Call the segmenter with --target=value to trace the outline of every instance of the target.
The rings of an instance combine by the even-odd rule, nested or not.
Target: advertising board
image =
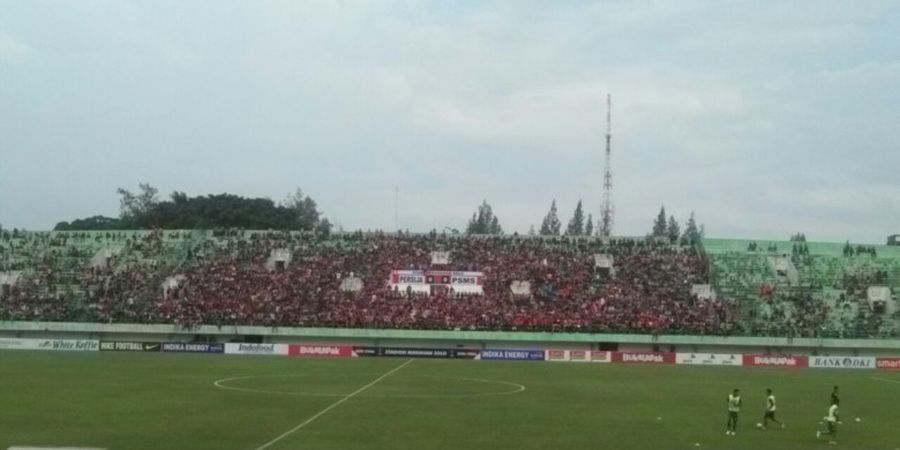
[[[254,355],[288,355],[288,344],[258,343],[225,343],[224,353],[229,354]]]
[[[900,369],[900,358],[892,357],[893,358],[885,357],[880,357],[876,359],[876,367],[879,369]]]
[[[391,357],[422,358],[451,358],[453,355],[452,350],[448,349],[418,348],[409,348],[385,347],[380,349],[380,356]]]
[[[726,354],[704,353],[676,353],[676,364],[697,365],[739,366],[743,365],[743,355],[739,354]]]
[[[453,357],[459,359],[477,359],[480,355],[480,351],[473,349],[454,349],[453,353]]]
[[[548,361],[569,361],[569,350],[564,350],[553,349],[545,351],[545,359]]]
[[[586,350],[569,350],[569,360],[573,362],[586,362],[590,361],[590,352]]]
[[[0,340],[0,349],[15,350],[32,350],[55,351],[99,351],[99,340],[57,339],[33,339],[5,338]]]
[[[41,343],[45,340],[35,339],[5,338],[2,338],[0,341],[0,349],[7,350],[41,350],[44,349],[38,346]]]
[[[487,360],[522,360],[541,361],[545,360],[545,354],[544,350],[523,350],[501,349],[486,349],[481,351],[480,359]]]
[[[119,341],[100,341],[100,351],[118,351],[141,352],[159,352],[161,349],[161,343],[141,342]]]
[[[853,369],[873,369],[877,366],[875,357],[862,357],[840,356],[809,356],[809,368],[830,368]]]
[[[743,366],[785,367],[796,368],[804,368],[808,367],[809,357],[805,356],[779,355],[744,354],[743,357]]]
[[[162,343],[162,352],[196,353],[224,353],[224,344],[218,343],[194,343],[172,342]]]
[[[594,352],[587,350],[569,350],[549,349],[545,351],[545,361],[552,361],[577,362],[589,362],[593,361],[598,362],[609,362],[609,357],[608,352]],[[595,361],[591,356],[595,354],[597,358]]]
[[[469,359],[474,359],[479,356],[480,352],[474,349],[451,349],[402,347],[352,347],[353,356],[368,357],[374,356],[391,357],[420,358],[446,358]]]
[[[379,347],[357,346],[353,346],[353,356],[366,357],[376,356],[380,356]]]
[[[612,361],[616,363],[639,363],[662,364],[675,364],[675,353],[661,352],[612,352]]]
[[[348,357],[353,356],[353,346],[337,345],[300,344],[288,344],[288,355],[295,356],[320,356],[343,357]]]

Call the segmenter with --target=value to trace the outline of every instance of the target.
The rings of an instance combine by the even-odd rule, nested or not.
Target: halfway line
[[[385,378],[401,369],[412,362],[412,358],[402,364],[380,376],[371,382],[351,393],[343,397],[303,422],[267,443],[254,450],[263,450],[278,442],[284,438],[301,429],[334,408],[366,390]]]

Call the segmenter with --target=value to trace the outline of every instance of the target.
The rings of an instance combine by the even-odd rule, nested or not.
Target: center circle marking
[[[418,376],[400,376],[396,378],[424,378],[440,380],[450,380],[503,386],[507,389],[490,392],[477,393],[445,394],[371,394],[361,393],[356,397],[381,398],[465,398],[510,395],[525,391],[526,387],[521,384],[507,381],[462,377],[430,376],[420,375]],[[214,381],[213,385],[217,388],[234,391],[273,395],[287,395],[309,397],[345,397],[346,393],[329,393],[294,391],[286,391],[248,388],[229,385],[228,383],[248,380],[272,378],[297,378],[310,377],[318,375],[327,376],[336,376],[333,374],[289,374],[285,375],[256,375],[225,378]],[[369,375],[356,373],[352,375]]]

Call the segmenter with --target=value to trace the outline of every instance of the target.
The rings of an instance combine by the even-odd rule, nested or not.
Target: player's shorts
[[[739,412],[733,411],[728,411],[729,417],[737,419]]]
[[[764,418],[769,419],[775,419],[775,411],[765,411],[764,416]]]
[[[837,425],[836,421],[826,421],[827,427],[829,433],[832,434],[836,433]]]

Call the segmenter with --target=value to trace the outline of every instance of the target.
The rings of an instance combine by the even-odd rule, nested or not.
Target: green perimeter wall
[[[681,335],[616,334],[531,332],[373,329],[311,328],[276,328],[252,326],[203,326],[188,330],[170,325],[114,324],[44,322],[0,322],[0,337],[15,338],[59,338],[165,342],[210,341],[222,342],[237,341],[253,341],[277,343],[325,342],[370,345],[428,347],[513,348],[548,348],[597,349],[601,343],[618,345],[621,351],[671,351],[725,353],[770,353],[844,355],[900,355],[900,339],[834,339],[763,337],[742,337]]]

